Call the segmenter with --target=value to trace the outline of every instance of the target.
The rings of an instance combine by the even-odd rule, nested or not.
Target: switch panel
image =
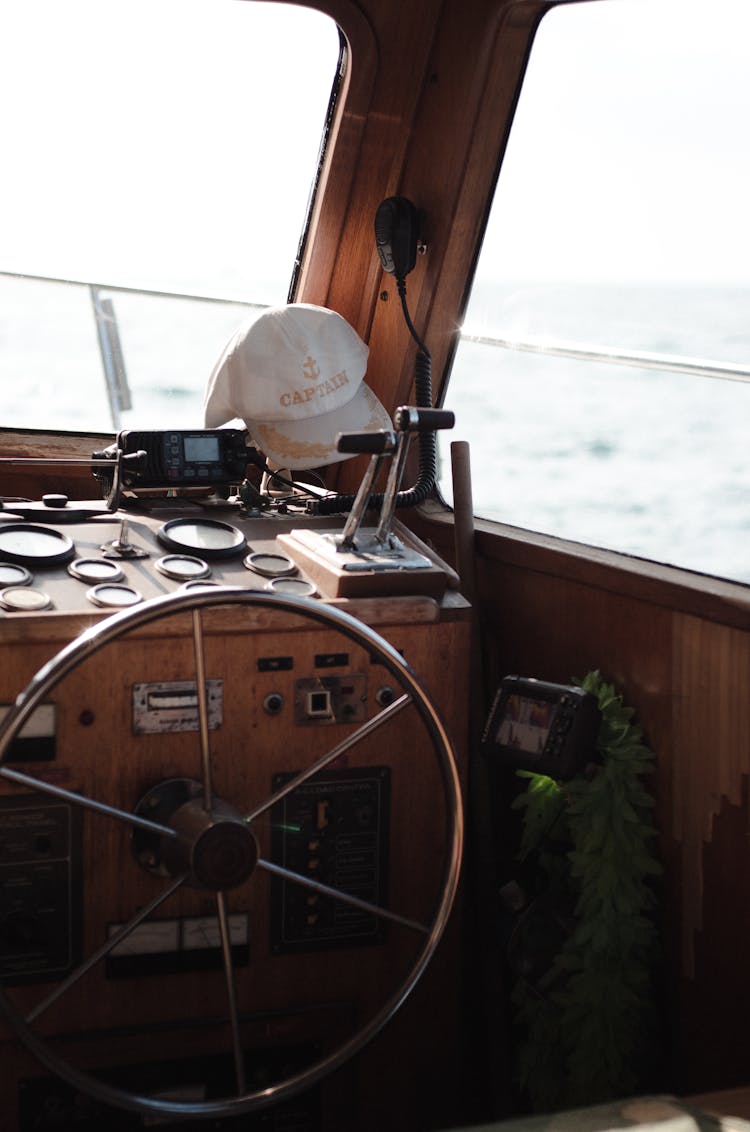
[[[63,977],[80,959],[80,894],[81,810],[61,802],[39,802],[38,795],[16,796],[0,798],[0,974],[12,982],[36,981]]]
[[[295,874],[378,906],[387,906],[388,835],[390,808],[390,769],[386,767],[366,767],[319,774],[285,797],[272,811],[272,845],[274,862]],[[385,935],[384,919],[366,910],[318,892],[312,887],[275,877],[273,883],[272,949],[278,954],[338,946],[381,942]],[[272,789],[277,790],[294,775],[275,775]]]

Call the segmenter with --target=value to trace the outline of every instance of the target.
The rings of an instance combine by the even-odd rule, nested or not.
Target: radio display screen
[[[220,450],[218,437],[210,435],[198,435],[185,435],[184,440],[184,458],[186,463],[197,463],[204,464],[220,462]]]

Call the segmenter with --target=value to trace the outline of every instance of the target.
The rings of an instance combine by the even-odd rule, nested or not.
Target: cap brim
[[[393,426],[389,416],[382,404],[368,386],[363,383],[350,401],[333,411],[297,421],[245,422],[251,437],[269,461],[277,467],[297,470],[318,467],[350,458],[350,454],[337,452],[336,446],[338,433],[391,430]]]

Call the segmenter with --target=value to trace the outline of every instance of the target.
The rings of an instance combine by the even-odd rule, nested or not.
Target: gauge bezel
[[[0,561],[0,590],[11,587],[20,587],[32,585],[33,580],[33,575],[26,567],[18,563]],[[12,580],[9,578],[2,580],[2,571],[8,569],[17,572],[17,576]]]
[[[113,583],[122,581],[125,576],[123,571],[117,564],[116,560],[100,557],[90,557],[77,558],[68,565],[67,572],[73,577],[90,585]],[[95,566],[100,568],[104,566],[111,571],[106,578],[97,572],[88,570],[88,566]]]
[[[189,556],[190,552],[205,558],[227,558],[236,556],[246,550],[247,544],[244,534],[231,524],[215,519],[200,517],[181,517],[170,520],[162,525],[157,532],[157,540],[170,551]],[[209,530],[225,532],[231,540],[231,544],[218,547],[210,547],[175,537],[175,532],[188,527],[204,527]]]
[[[263,577],[270,578],[293,577],[299,573],[298,568],[288,556],[275,552],[256,551],[249,554],[243,559],[243,565],[249,570]],[[268,560],[276,560],[279,564],[278,568],[263,566],[258,562],[263,559]]]
[[[161,574],[172,579],[184,582],[204,579],[210,575],[211,571],[210,567],[206,561],[199,557],[182,553],[170,553],[155,561],[154,566]],[[193,566],[198,566],[199,570],[192,569],[188,571],[180,570],[179,563],[189,563]]]
[[[130,585],[106,581],[98,584],[86,591],[86,597],[93,604],[103,608],[122,609],[129,608],[143,601],[142,593]],[[105,589],[135,595],[135,600],[121,602],[106,600],[100,591]]]
[[[75,553],[75,547],[73,541],[66,535],[52,528],[40,525],[23,522],[0,525],[0,558],[12,564],[26,565],[30,564],[38,566],[64,564],[71,560]],[[28,534],[43,535],[59,544],[60,549],[49,553],[27,553],[3,547],[3,537],[10,532]]]
[[[272,592],[280,593],[302,597],[304,596],[315,597],[319,596],[317,589],[313,583],[305,579],[297,577],[285,576],[270,579],[266,584],[264,589]]]
[[[0,592],[0,607],[11,612],[36,612],[49,608],[52,604],[50,596],[44,591],[26,584],[5,586]],[[18,603],[13,599],[16,592],[21,599]],[[29,598],[33,599],[29,605]]]

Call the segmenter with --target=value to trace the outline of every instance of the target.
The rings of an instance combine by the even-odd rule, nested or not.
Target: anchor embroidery
[[[320,369],[315,360],[309,355],[303,365],[303,371],[307,379],[314,380],[320,375]]]

